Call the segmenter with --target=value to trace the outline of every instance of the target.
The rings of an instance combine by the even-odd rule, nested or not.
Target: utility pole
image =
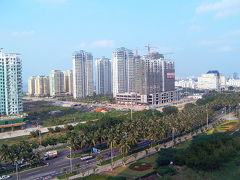
[[[111,168],[113,171],[113,154],[112,150],[113,142],[111,142]]]
[[[229,104],[229,112],[228,117],[230,122],[230,102]]]
[[[71,146],[68,146],[70,150],[70,172],[72,173],[73,172],[72,159],[72,150]]]
[[[20,180],[18,170],[18,164],[17,160],[15,161],[16,165],[16,176],[17,180]]]
[[[174,128],[172,126],[172,137],[173,147],[175,145],[174,140]]]
[[[207,130],[208,128],[209,121],[208,112],[207,106],[206,104],[206,108],[207,118]]]
[[[41,136],[40,125],[38,123],[39,122],[35,122],[37,123],[38,133],[40,142],[40,147],[42,144]]]
[[[132,121],[132,117],[133,105],[133,96],[131,94],[131,119]]]

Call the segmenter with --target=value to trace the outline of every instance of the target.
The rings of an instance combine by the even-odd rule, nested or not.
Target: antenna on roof
[[[0,48],[0,52],[2,52],[3,48]]]

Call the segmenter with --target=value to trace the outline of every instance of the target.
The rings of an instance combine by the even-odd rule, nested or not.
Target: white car
[[[88,160],[93,158],[93,156],[91,155],[85,154],[83,155],[82,155],[80,159],[84,161],[84,160]]]
[[[0,180],[2,180],[10,178],[10,176],[8,175],[2,175],[1,177],[0,175]]]

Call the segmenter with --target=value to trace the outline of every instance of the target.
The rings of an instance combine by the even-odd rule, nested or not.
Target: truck
[[[47,160],[55,158],[58,156],[58,152],[56,151],[49,151],[45,153],[44,154],[44,159]]]

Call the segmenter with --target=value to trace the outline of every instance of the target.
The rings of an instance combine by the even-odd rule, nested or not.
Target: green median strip
[[[106,160],[102,162],[99,164],[98,165],[102,166],[108,164],[110,164],[112,162],[110,158],[109,160]],[[125,156],[121,155],[118,155],[120,156],[117,156],[113,158],[113,162],[123,158]]]
[[[77,175],[77,172],[71,172],[73,173],[69,173],[62,175],[56,177],[59,179],[66,179],[72,176]]]

